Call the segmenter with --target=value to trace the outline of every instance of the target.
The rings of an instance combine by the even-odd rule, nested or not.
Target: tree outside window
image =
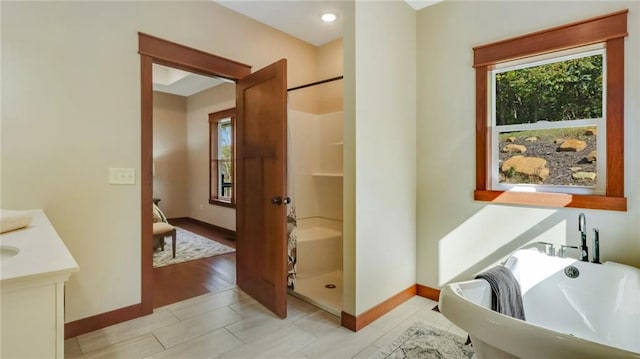
[[[616,210],[627,211],[627,201],[624,195],[624,124],[625,38],[628,34],[627,27],[628,9],[618,11],[502,40],[473,48],[476,89],[476,139],[476,187],[473,199],[495,203]],[[552,164],[564,161],[549,161],[543,157],[548,154],[563,155],[578,155],[577,164],[563,165],[554,169]],[[526,144],[538,143],[545,138],[555,140],[533,157],[533,147]],[[554,182],[559,173],[566,180]]]
[[[574,49],[567,53],[546,54],[543,59],[530,59],[525,63],[520,62],[501,64],[492,70],[492,160],[492,179],[496,188],[510,189],[516,186],[532,186],[553,192],[604,193],[604,181],[598,177],[605,171],[604,147],[606,143],[603,108],[604,88],[604,48],[594,50]]]

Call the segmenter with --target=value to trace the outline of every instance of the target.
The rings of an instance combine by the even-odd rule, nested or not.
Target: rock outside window
[[[476,180],[475,200],[499,203],[615,210],[626,211],[627,201],[624,195],[624,77],[625,43],[628,9],[480,46],[473,47],[476,84]]]

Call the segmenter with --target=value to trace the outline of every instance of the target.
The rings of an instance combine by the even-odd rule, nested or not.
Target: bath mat
[[[170,237],[165,238],[165,242],[164,251],[159,249],[154,251],[153,260],[153,268],[204,258],[234,252],[234,248],[227,246],[176,226],[176,257],[172,259],[172,245]]]
[[[474,355],[474,351],[472,347],[464,344],[465,340],[463,338],[448,332],[429,326],[421,322],[416,322],[392,343],[374,354],[370,359],[439,359],[443,358],[450,359],[469,359]]]

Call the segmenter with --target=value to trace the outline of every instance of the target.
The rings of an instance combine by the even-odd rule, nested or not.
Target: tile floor
[[[288,318],[280,320],[247,295],[237,289],[211,293],[156,309],[153,314],[75,337],[65,341],[65,358],[278,358],[367,358],[402,334],[412,323],[420,321],[466,338],[466,334],[439,313],[431,310],[438,303],[421,297],[414,297],[356,333],[340,326],[340,319],[292,296],[288,296]]]

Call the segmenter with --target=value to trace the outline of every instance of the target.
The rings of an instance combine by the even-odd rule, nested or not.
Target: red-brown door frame
[[[155,63],[203,75],[216,76],[236,81],[251,73],[251,66],[247,65],[215,55],[139,32],[138,36],[141,67],[141,198],[141,315],[151,314],[153,310],[153,269],[152,260],[153,256],[152,235],[152,205],[153,179],[152,175],[153,151],[153,100],[152,77],[152,64]]]

